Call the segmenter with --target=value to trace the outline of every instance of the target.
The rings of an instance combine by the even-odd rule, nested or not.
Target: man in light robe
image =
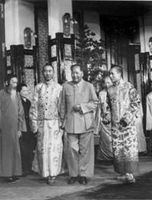
[[[32,124],[33,133],[37,134],[37,149],[35,157],[35,164],[33,164],[33,170],[39,172],[41,176],[47,178],[47,184],[53,184],[57,175],[58,175],[61,169],[62,153],[62,132],[59,127],[60,127],[59,112],[59,99],[61,90],[61,86],[53,80],[54,76],[54,68],[50,65],[46,64],[43,68],[44,83],[40,83],[36,86],[34,95],[33,100],[30,111],[30,116]]]
[[[122,79],[122,68],[118,66],[114,66],[110,71],[110,75],[113,85],[108,90],[108,99],[111,112],[112,139],[112,143],[114,159],[114,168],[116,172],[120,175],[117,179],[122,180],[128,183],[134,183],[135,181],[134,173],[136,172],[138,165],[138,144],[137,140],[136,121],[136,115],[138,111],[139,113],[140,107],[140,100],[136,90],[131,83],[127,82]]]
[[[94,136],[93,132],[94,128],[94,116],[98,100],[94,88],[92,84],[83,80],[83,74],[82,67],[77,64],[71,66],[72,81],[68,82],[63,85],[63,89],[61,99],[61,113],[62,127],[64,127],[67,134],[67,163],[70,177],[67,184],[73,184],[78,180],[80,184],[87,184],[88,181],[87,178],[93,176],[94,172]]]
[[[13,182],[17,181],[19,176],[21,176],[22,172],[21,167],[21,158],[20,153],[19,138],[21,135],[21,125],[23,117],[23,108],[21,102],[20,96],[16,91],[18,80],[16,76],[17,75],[11,75],[8,79],[8,86],[0,91],[0,176],[5,177],[8,182]]]

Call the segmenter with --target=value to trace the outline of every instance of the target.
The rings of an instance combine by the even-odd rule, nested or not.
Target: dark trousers
[[[32,168],[32,164],[34,157],[34,150],[36,146],[36,140],[35,136],[31,133],[27,132],[22,132],[22,136],[20,138],[20,148],[21,152],[22,168],[22,172],[24,173],[28,173],[30,172]]]

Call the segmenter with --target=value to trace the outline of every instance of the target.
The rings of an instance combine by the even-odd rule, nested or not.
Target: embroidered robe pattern
[[[32,125],[33,131],[34,132],[38,131],[37,140],[37,149],[34,162],[33,165],[33,170],[38,172],[44,177],[50,176],[54,176],[58,175],[61,169],[62,155],[63,144],[62,143],[62,132],[59,128],[60,123],[59,116],[59,101],[61,89],[62,89],[60,85],[52,81],[47,86],[45,83],[41,83],[36,86],[35,91],[34,97],[31,108],[30,113],[30,117],[32,121]]]
[[[140,100],[136,90],[132,85],[131,83],[121,80],[119,84],[112,86],[108,91],[109,102],[111,111],[112,133],[112,142],[114,158],[114,165],[115,171],[121,174],[129,173],[133,173],[137,168],[138,160],[138,151],[137,134],[135,122],[136,118],[136,113],[139,111],[140,107]],[[126,125],[122,125],[122,123],[124,124]]]

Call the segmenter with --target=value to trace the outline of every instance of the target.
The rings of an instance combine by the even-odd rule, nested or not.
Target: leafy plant
[[[82,65],[84,72],[84,78],[85,80],[89,80],[93,79],[93,75],[95,71],[102,67],[103,59],[102,53],[103,54],[105,50],[104,43],[104,42],[101,38],[99,41],[95,39],[96,34],[90,30],[88,26],[86,25],[84,25],[82,29],[81,27],[80,33],[76,35],[76,48],[75,57],[76,61]]]

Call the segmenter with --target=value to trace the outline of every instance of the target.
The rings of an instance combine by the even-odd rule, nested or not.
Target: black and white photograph
[[[148,200],[152,199],[152,72],[152,1],[148,1],[86,0],[0,0],[0,200],[119,200]]]

